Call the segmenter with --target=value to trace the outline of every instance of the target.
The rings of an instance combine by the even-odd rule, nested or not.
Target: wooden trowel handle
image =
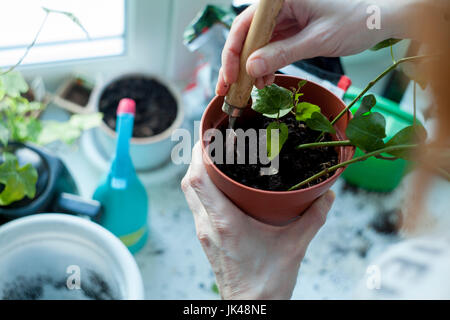
[[[276,23],[276,19],[283,4],[284,0],[260,0],[249,29],[240,57],[240,64],[238,80],[232,84],[226,97],[225,101],[230,105],[237,108],[245,108],[248,103],[254,83],[254,79],[246,72],[246,63],[249,57],[253,52],[267,44],[270,40]]]

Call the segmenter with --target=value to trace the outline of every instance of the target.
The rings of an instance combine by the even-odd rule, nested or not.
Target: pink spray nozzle
[[[119,115],[125,113],[131,114],[135,115],[136,105],[135,101],[132,99],[128,98],[124,98],[120,100],[117,110],[117,115]]]

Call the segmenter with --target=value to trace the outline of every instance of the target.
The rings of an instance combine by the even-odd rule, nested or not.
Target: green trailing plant
[[[31,143],[39,145],[44,145],[58,140],[70,144],[74,142],[80,135],[82,131],[97,126],[101,123],[102,113],[83,115],[73,115],[67,122],[47,121],[38,120],[38,114],[46,108],[42,103],[28,100],[25,95],[29,90],[28,84],[19,72],[14,69],[20,65],[36,42],[41,31],[51,13],[64,15],[81,28],[89,38],[88,34],[77,18],[70,12],[61,11],[43,8],[46,14],[42,23],[32,42],[27,48],[17,63],[5,71],[0,71],[0,148],[1,152],[0,165],[0,206],[6,206],[25,197],[34,198],[38,176],[36,169],[30,164],[20,165],[16,156],[11,152],[8,142]]]
[[[4,185],[4,189],[0,194],[0,206],[6,206],[27,196],[32,199],[35,195],[35,187],[38,176],[36,170],[29,164],[20,166],[15,155],[9,152],[8,141],[23,143],[30,142],[39,145],[45,145],[55,141],[62,141],[69,144],[73,143],[83,131],[99,125],[103,115],[99,113],[80,115],[72,115],[67,122],[43,121],[37,118],[37,113],[44,110],[44,106],[41,102],[30,101],[23,96],[29,89],[27,83],[19,72],[11,71],[7,73],[0,74],[0,145],[3,161],[0,165],[0,183]]]
[[[327,168],[300,182],[288,189],[294,190],[309,184],[322,176],[353,163],[366,160],[371,157],[387,160],[405,159],[410,161],[417,148],[424,144],[427,137],[426,129],[416,121],[416,114],[415,89],[414,93],[414,119],[413,124],[404,128],[396,133],[389,141],[385,142],[386,134],[386,120],[381,113],[373,112],[372,108],[376,105],[376,99],[374,95],[366,93],[381,79],[401,64],[408,62],[416,62],[432,56],[416,56],[395,60],[392,53],[393,64],[367,85],[357,97],[337,116],[330,121],[321,113],[320,107],[302,100],[303,96],[300,89],[307,83],[303,80],[298,84],[298,88],[286,89],[273,84],[261,90],[256,89],[252,92],[253,104],[252,109],[274,120],[267,128],[267,137],[268,155],[271,160],[277,156],[288,138],[287,126],[282,122],[282,117],[292,111],[298,121],[302,121],[309,128],[320,132],[316,142],[299,145],[297,149],[302,149],[326,147],[353,146],[357,147],[363,151],[363,155]],[[361,99],[361,104],[348,124],[346,131],[347,140],[337,141],[322,141],[325,133],[335,133],[333,126],[341,117]],[[271,143],[271,129],[280,129],[278,147],[274,149]],[[390,39],[372,48],[376,50],[387,47],[391,47],[400,40]],[[450,174],[440,167],[435,170],[448,179],[450,179]]]

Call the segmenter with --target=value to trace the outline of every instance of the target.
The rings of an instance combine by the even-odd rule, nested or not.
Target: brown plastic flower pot
[[[247,214],[260,221],[274,225],[285,225],[300,216],[316,199],[329,190],[344,170],[344,168],[337,169],[332,176],[320,183],[304,189],[289,191],[266,191],[249,187],[233,180],[220,171],[209,156],[208,150],[209,140],[202,139],[203,160],[209,176],[215,185],[235,204]],[[308,102],[321,106],[322,113],[331,120],[346,107],[343,101],[326,88],[309,81],[301,90]],[[200,130],[201,137],[207,137],[203,134],[209,129],[221,127],[228,122],[228,116],[222,111],[223,97],[216,96],[210,103],[205,111],[201,121]],[[336,133],[333,137],[334,140],[346,140],[345,130],[349,121],[353,117],[348,111],[335,125]],[[287,88],[297,87],[298,83],[301,79],[297,77],[284,75],[277,75],[275,81],[277,85]],[[353,146],[337,147],[339,163],[347,161],[353,157],[355,150]],[[248,107],[247,116],[251,116],[257,114]]]

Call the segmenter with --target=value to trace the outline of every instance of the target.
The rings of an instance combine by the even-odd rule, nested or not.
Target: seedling
[[[414,124],[399,131],[387,142],[383,140],[386,136],[386,121],[383,115],[377,112],[372,112],[372,108],[376,105],[375,96],[371,94],[364,96],[370,88],[397,66],[406,62],[413,62],[428,58],[424,56],[415,56],[401,59],[397,61],[393,58],[393,64],[375,79],[369,83],[363,91],[337,116],[330,122],[321,112],[319,106],[303,101],[303,94],[301,90],[307,81],[300,81],[297,88],[288,89],[280,87],[274,84],[259,90],[255,88],[252,94],[253,100],[252,109],[267,117],[275,119],[267,127],[267,144],[268,156],[271,160],[278,155],[288,138],[288,129],[281,119],[289,113],[295,114],[296,119],[311,129],[320,132],[315,143],[297,145],[297,149],[346,146],[354,146],[359,148],[366,154],[338,164],[325,169],[289,188],[289,191],[297,189],[309,184],[322,176],[353,163],[375,157],[386,160],[410,159],[419,146],[425,142],[427,136],[426,129],[416,121],[415,99],[414,95]],[[347,140],[335,141],[322,141],[326,133],[335,134],[333,126],[361,97],[363,101],[346,128]],[[272,129],[279,129],[279,140],[276,146],[272,145]],[[449,180],[449,173],[438,167],[439,172]]]

